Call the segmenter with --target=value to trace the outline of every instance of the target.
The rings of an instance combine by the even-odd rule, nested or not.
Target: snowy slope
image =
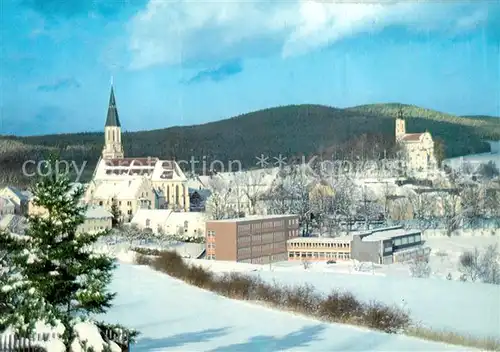
[[[435,351],[470,351],[470,348],[461,348],[416,339],[398,335],[391,335],[343,325],[323,323],[288,313],[273,310],[250,303],[231,300],[196,288],[145,267],[126,264],[121,264],[116,271],[111,289],[118,292],[115,305],[104,318],[111,322],[117,322],[140,330],[142,335],[131,351],[220,351],[241,352],[290,351]]]
[[[287,284],[309,283],[315,286],[317,290],[327,293],[334,289],[348,290],[353,293],[363,301],[377,300],[390,305],[397,305],[408,309],[412,318],[424,325],[434,329],[452,331],[467,335],[491,337],[500,337],[500,286],[476,283],[466,283],[436,279],[423,279],[388,276],[343,274],[331,272],[315,272],[302,270],[293,273],[281,271],[261,271],[250,274],[259,275],[269,283],[275,279],[279,282]]]

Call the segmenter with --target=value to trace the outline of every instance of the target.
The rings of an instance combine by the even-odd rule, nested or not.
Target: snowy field
[[[303,317],[266,308],[255,304],[227,299],[194,287],[145,267],[126,264],[121,264],[117,270],[111,288],[119,293],[114,306],[105,317],[106,321],[120,323],[140,331],[142,335],[130,351],[212,351],[227,352],[306,351],[469,351],[472,349],[435,343],[399,335],[392,335],[344,325],[323,323]]]
[[[250,264],[204,260],[188,260],[216,272],[238,271],[258,275],[265,280],[270,282],[274,280],[287,284],[300,284],[309,283],[322,292],[329,292],[333,289],[343,289],[351,291],[364,301],[378,300],[387,304],[399,306],[409,310],[411,317],[423,325],[439,330],[454,331],[462,334],[480,337],[500,337],[500,286],[477,283],[464,283],[457,281],[459,274],[457,267],[458,256],[464,251],[476,247],[480,250],[491,244],[498,243],[498,237],[494,236],[471,237],[431,238],[427,243],[432,249],[430,263],[432,271],[430,279],[410,278],[408,264],[376,265],[367,265],[363,271],[355,271],[352,262],[340,262],[336,264],[314,263],[306,270],[300,262],[286,262],[269,265]],[[445,280],[449,272],[455,281]]]

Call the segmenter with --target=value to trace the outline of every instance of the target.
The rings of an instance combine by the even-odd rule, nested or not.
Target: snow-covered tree
[[[265,177],[263,170],[259,170],[255,171],[240,172],[237,176],[235,180],[235,185],[242,193],[248,203],[248,211],[251,216],[257,214],[257,204],[264,192],[266,188],[264,183]],[[237,197],[241,197],[240,192]],[[241,201],[238,198],[237,202]],[[237,211],[240,212],[241,210]]]
[[[131,245],[136,241],[144,240],[145,238],[145,231],[139,228],[137,224],[133,223],[132,224],[126,225],[122,225],[114,229],[114,233],[119,237],[120,237],[125,240]]]
[[[463,214],[460,205],[460,196],[456,191],[452,191],[441,197],[442,213],[442,219],[447,235],[451,236],[454,231],[460,228],[463,221]]]
[[[105,232],[93,234],[80,233],[76,230],[84,221],[85,207],[81,205],[80,200],[84,193],[83,187],[73,188],[68,177],[57,173],[52,160],[46,174],[34,188],[34,205],[46,209],[47,214],[29,217],[29,225],[24,234],[26,238],[10,237],[9,246],[15,250],[7,256],[16,272],[7,275],[10,279],[18,277],[29,285],[28,293],[40,297],[48,321],[53,324],[61,324],[65,329],[61,337],[67,351],[71,351],[71,345],[75,338],[74,326],[82,320],[89,319],[91,315],[104,313],[110,306],[115,294],[108,292],[107,287],[110,282],[115,264],[114,259],[104,254],[96,254],[92,252],[92,247]],[[32,325],[39,320],[39,314],[28,309],[23,309],[25,305],[14,305],[16,315],[23,317],[14,319],[12,328],[22,331],[26,322]],[[24,300],[29,296],[23,295]]]
[[[33,259],[27,249],[29,238],[19,235],[0,231],[0,333],[11,327],[16,327],[16,332],[23,336],[29,336],[33,331],[37,321],[47,322],[48,323],[53,322],[53,317],[47,309],[43,299],[30,280],[29,281],[23,273],[19,263],[25,262],[30,263]]]
[[[206,213],[208,217],[212,220],[218,220],[230,217],[231,212],[230,201],[230,197],[232,193],[232,189],[228,183],[218,176],[214,176],[210,180],[208,186],[211,194],[206,203]]]
[[[112,221],[112,227],[114,228],[120,225],[121,221],[121,213],[118,206],[118,203],[116,199],[117,198],[113,198],[111,207]]]
[[[463,217],[466,222],[474,227],[477,226],[479,220],[483,217],[485,212],[484,201],[484,197],[485,189],[480,185],[466,185],[462,187],[460,193],[462,213]]]
[[[431,225],[432,214],[433,208],[433,202],[432,198],[427,194],[429,193],[415,191],[411,191],[408,195],[408,199],[411,205],[412,210],[413,214],[413,219],[417,221],[419,229],[423,231],[429,229]]]
[[[430,276],[431,272],[431,268],[429,264],[429,259],[427,258],[415,258],[410,264],[410,268],[409,266],[411,276],[417,278],[427,278]]]

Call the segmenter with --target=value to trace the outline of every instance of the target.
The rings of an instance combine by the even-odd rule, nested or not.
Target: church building
[[[174,160],[162,160],[157,157],[125,157],[122,141],[121,126],[113,86],[111,88],[104,134],[104,145],[101,156],[97,164],[92,180],[87,188],[85,197],[86,203],[104,206],[109,210],[114,202],[117,205],[124,221],[130,221],[138,209],[171,209],[175,211],[189,211],[189,196],[186,176]]]
[[[434,142],[430,133],[429,132],[419,133],[406,133],[406,122],[401,108],[396,119],[395,134],[396,142],[402,147],[405,159],[409,170],[414,171],[423,171],[436,167],[436,161],[434,155]]]

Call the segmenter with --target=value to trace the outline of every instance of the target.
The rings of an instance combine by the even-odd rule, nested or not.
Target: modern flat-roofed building
[[[352,236],[343,236],[334,238],[324,237],[301,237],[289,239],[287,243],[288,257],[288,261],[301,261],[305,260],[310,261],[348,260],[351,258],[351,244]]]
[[[286,261],[288,256],[287,253],[287,242],[289,238],[297,237],[299,234],[299,221],[297,215],[270,215],[266,216],[253,216],[231,219],[206,221],[206,258],[214,260],[233,261],[248,263],[263,264],[274,262]]]
[[[421,230],[405,230],[401,225],[396,227],[382,228],[370,230],[364,232],[354,233],[351,245],[351,257],[356,260],[381,264],[389,264],[397,262],[405,262],[420,257],[428,256],[430,252],[430,248],[424,246],[424,242],[422,238]]]

